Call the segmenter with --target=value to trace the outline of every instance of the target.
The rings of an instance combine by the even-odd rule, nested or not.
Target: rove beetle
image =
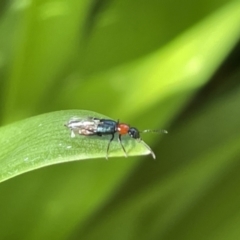
[[[137,128],[131,127],[127,124],[123,123],[119,123],[119,120],[117,121],[112,120],[108,119],[102,119],[90,117],[83,119],[72,117],[65,126],[69,128],[71,131],[71,137],[75,137],[75,134],[83,135],[88,136],[95,135],[100,136],[107,135],[111,135],[107,148],[106,157],[107,160],[108,158],[108,154],[110,145],[113,139],[114,139],[115,133],[118,133],[118,140],[124,152],[126,157],[128,156],[126,151],[122,143],[122,141],[121,136],[127,134],[131,137],[142,143],[150,152],[153,158],[155,159],[156,157],[154,153],[150,147],[141,139],[139,130]],[[145,130],[141,132],[154,132],[154,130]],[[165,130],[161,130],[162,132],[167,133],[167,131]],[[155,132],[159,132],[158,130]]]

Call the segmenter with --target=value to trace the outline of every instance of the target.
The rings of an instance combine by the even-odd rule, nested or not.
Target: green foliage
[[[240,1],[187,1],[175,2],[169,1],[105,0],[99,1],[57,0],[13,1],[0,1],[0,120],[3,125],[0,129],[0,181],[25,173],[0,184],[0,239],[185,239],[239,239],[239,177],[238,170],[240,131],[238,104],[240,100],[239,64],[218,70],[240,38]],[[108,138],[70,138],[69,130],[63,126],[73,115],[86,116],[93,113],[80,110],[67,110],[63,109],[88,109],[100,117],[104,115],[128,123],[141,129],[152,128],[165,128],[169,130],[169,135],[147,135],[142,136],[155,152],[158,160],[152,161],[150,156],[104,160]],[[134,145],[131,154],[136,155],[145,150],[141,145],[135,145],[135,141],[126,137],[123,142],[128,146]],[[112,156],[124,156],[116,139],[111,146]],[[101,158],[62,164],[58,163],[87,158]],[[217,71],[213,82],[208,82]],[[46,168],[39,167],[55,164]]]

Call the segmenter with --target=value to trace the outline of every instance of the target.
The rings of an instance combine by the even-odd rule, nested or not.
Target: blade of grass
[[[73,57],[77,52],[79,41],[85,21],[85,17],[92,2],[90,1],[42,1],[36,2],[26,1],[22,4],[18,1],[13,3],[8,13],[9,18],[7,27],[2,35],[4,40],[3,48],[11,49],[11,64],[9,69],[5,88],[3,92],[4,96],[4,102],[2,119],[4,123],[12,122],[16,119],[22,119],[30,116],[33,111],[36,112],[38,105],[46,96],[46,91],[54,86],[54,82],[59,80],[59,76],[64,73],[66,69],[70,70],[74,64]],[[8,29],[15,29],[14,34],[9,35]],[[26,91],[26,89],[34,89],[34,91]],[[6,42],[6,36],[10,39]]]
[[[96,158],[106,158],[106,150],[109,139],[109,137],[103,137],[93,136],[89,137],[83,136],[70,137],[70,130],[63,126],[71,117],[75,116],[82,118],[90,116],[102,118],[109,118],[105,116],[94,112],[82,110],[68,110],[49,113],[30,118],[24,120],[1,128],[0,131],[0,144],[1,148],[0,155],[0,182],[23,173],[49,165],[77,160],[80,160]],[[147,154],[148,150],[144,146],[133,139],[125,137],[123,140],[124,147],[130,156],[136,155]],[[125,156],[116,138],[111,144],[109,153],[109,157],[116,156]]]
[[[127,180],[116,195],[97,212],[89,217],[87,224],[79,227],[78,232],[70,239],[95,239],[99,236],[104,236],[108,239],[115,238],[118,232],[118,239],[124,239],[127,235],[134,239],[212,239],[236,239],[236,230],[240,223],[239,217],[239,181],[240,127],[238,105],[240,98],[240,86],[220,97],[214,98],[193,114],[179,121],[171,131],[171,138],[166,139],[159,148],[164,162],[156,162],[156,165],[144,164]],[[119,226],[126,231],[119,233]]]
[[[80,90],[83,95],[90,92],[94,96],[101,92],[105,91],[108,93],[106,97],[101,97],[101,105],[109,106],[109,98],[115,98],[116,95],[125,97],[119,97],[115,99],[114,108],[110,110],[113,116],[119,116],[119,109],[125,109],[121,113],[121,117],[137,116],[142,113],[144,109],[148,109],[164,101],[169,98],[175,98],[171,108],[165,107],[161,110],[166,119],[178,113],[195,92],[205,85],[235,45],[240,36],[240,30],[239,26],[240,18],[240,1],[234,1],[217,10],[194,26],[186,31],[164,47],[135,61],[116,67],[104,72],[89,76],[85,83],[76,77],[74,85],[72,82],[67,82],[63,88],[57,92],[56,102],[54,104],[59,105],[63,101],[68,106],[82,106],[82,100],[78,96]],[[69,91],[74,98],[74,102],[69,97]],[[92,103],[89,100],[88,106],[89,109]],[[131,106],[130,108],[125,106]]]

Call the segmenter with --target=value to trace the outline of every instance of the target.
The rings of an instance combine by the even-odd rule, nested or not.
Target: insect
[[[116,133],[118,133],[118,140],[123,150],[126,157],[128,156],[126,151],[122,143],[122,138],[121,140],[122,135],[126,135],[127,134],[131,137],[135,139],[139,142],[143,144],[150,152],[153,158],[155,159],[156,157],[154,153],[150,147],[142,140],[140,136],[140,132],[137,128],[133,127],[131,127],[127,124],[112,120],[108,119],[103,119],[91,117],[84,119],[73,117],[68,122],[68,123],[64,125],[69,128],[71,131],[71,137],[75,137],[76,134],[88,136],[95,135],[100,136],[107,135],[111,135],[111,137],[109,141],[107,146],[106,159],[108,159],[108,156],[110,145]],[[150,130],[145,130],[141,132],[160,132],[157,130],[158,131]],[[161,130],[162,132],[167,133],[167,131],[165,130]]]

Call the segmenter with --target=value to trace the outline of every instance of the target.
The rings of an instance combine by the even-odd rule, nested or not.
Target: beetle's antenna
[[[151,132],[154,133],[161,133],[168,134],[168,131],[163,129],[157,130],[155,130],[147,129],[139,132],[144,133]]]

